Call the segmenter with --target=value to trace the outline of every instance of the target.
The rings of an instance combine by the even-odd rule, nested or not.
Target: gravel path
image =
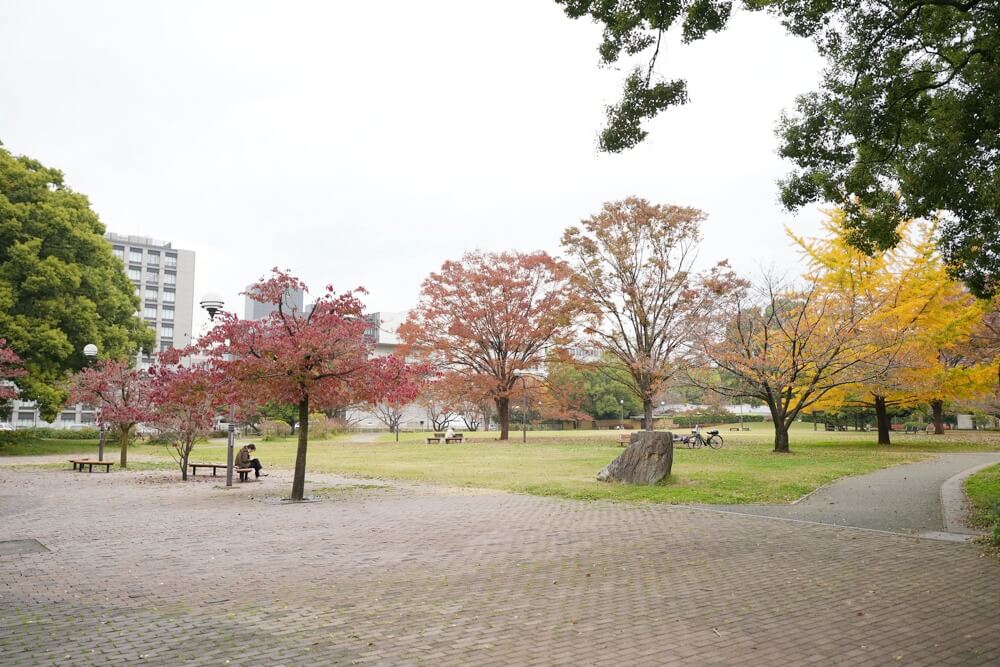
[[[859,527],[901,533],[924,533],[943,532],[947,530],[942,510],[941,487],[950,478],[968,469],[991,463],[1000,462],[1000,453],[978,453],[974,454],[946,454],[931,460],[889,468],[865,475],[847,478],[821,488],[793,505],[746,505],[712,506],[711,509],[741,513],[794,519],[834,525]]]

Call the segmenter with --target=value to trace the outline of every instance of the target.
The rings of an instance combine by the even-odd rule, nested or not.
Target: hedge
[[[693,413],[674,416],[671,418],[674,424],[679,427],[690,427],[698,425],[713,425],[729,423],[738,423],[740,420],[740,416],[729,412],[709,412],[704,413]],[[766,418],[762,415],[743,415],[742,419],[744,423],[759,422],[763,422]]]

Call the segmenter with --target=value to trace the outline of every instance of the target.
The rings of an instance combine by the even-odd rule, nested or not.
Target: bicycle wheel
[[[707,443],[710,447],[714,449],[718,449],[722,448],[723,444],[723,439],[721,435],[713,435],[708,438]]]

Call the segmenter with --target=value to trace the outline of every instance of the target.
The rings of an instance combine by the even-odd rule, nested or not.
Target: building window
[[[149,251],[147,253],[147,264],[153,266],[158,266],[160,262],[160,256],[159,252]]]
[[[125,254],[124,247],[120,246],[113,246],[113,252],[116,257],[124,262]]]
[[[64,423],[75,423],[76,419],[76,412],[66,411],[60,414],[60,421]]]
[[[132,248],[134,249],[130,249],[129,260],[132,263],[136,263],[141,264],[143,257],[143,253],[141,249],[136,249]]]
[[[166,351],[167,350],[173,347],[173,343],[170,341],[161,341],[160,346],[160,352]]]
[[[154,305],[147,304],[144,309],[143,315],[147,318],[151,318],[155,320],[157,316],[157,307]]]
[[[167,254],[165,256],[165,263],[164,263],[167,268],[176,268],[177,264],[177,255]]]
[[[162,310],[162,318],[165,320],[174,320],[174,308],[165,306]]]
[[[128,271],[128,277],[133,280],[137,281],[141,280],[141,270],[139,269],[130,268]]]
[[[175,302],[175,292],[168,290],[164,290],[163,295],[163,302],[167,303],[171,303]]]
[[[159,294],[159,290],[155,287],[147,287],[145,290],[145,298],[148,300],[158,300]]]
[[[159,272],[155,270],[148,270],[146,275],[146,279],[148,283],[159,283]]]
[[[35,415],[33,411],[18,411],[18,424],[21,426],[32,426],[35,421]]]
[[[160,327],[160,334],[161,338],[173,338],[173,325],[165,325]]]
[[[169,285],[176,285],[176,273],[166,272],[164,274],[164,284]]]

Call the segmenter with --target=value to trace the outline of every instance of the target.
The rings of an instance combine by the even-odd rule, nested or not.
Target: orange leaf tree
[[[623,201],[606,203],[600,213],[565,230],[561,243],[570,257],[574,271],[573,284],[588,313],[586,330],[597,347],[627,368],[626,386],[643,402],[645,430],[652,430],[652,412],[656,396],[689,365],[690,347],[719,298],[741,284],[723,261],[703,275],[693,271],[704,213],[696,209],[669,205],[654,205],[642,198],[629,198]]]
[[[491,253],[466,253],[460,261],[449,261],[423,281],[419,303],[398,331],[408,350],[431,362],[441,370],[448,370],[465,377],[471,385],[485,386],[497,409],[501,441],[509,438],[510,396],[520,376],[537,371],[543,363],[549,350],[561,343],[570,335],[578,305],[569,292],[569,273],[566,266],[543,252],[527,253],[513,252]]]

